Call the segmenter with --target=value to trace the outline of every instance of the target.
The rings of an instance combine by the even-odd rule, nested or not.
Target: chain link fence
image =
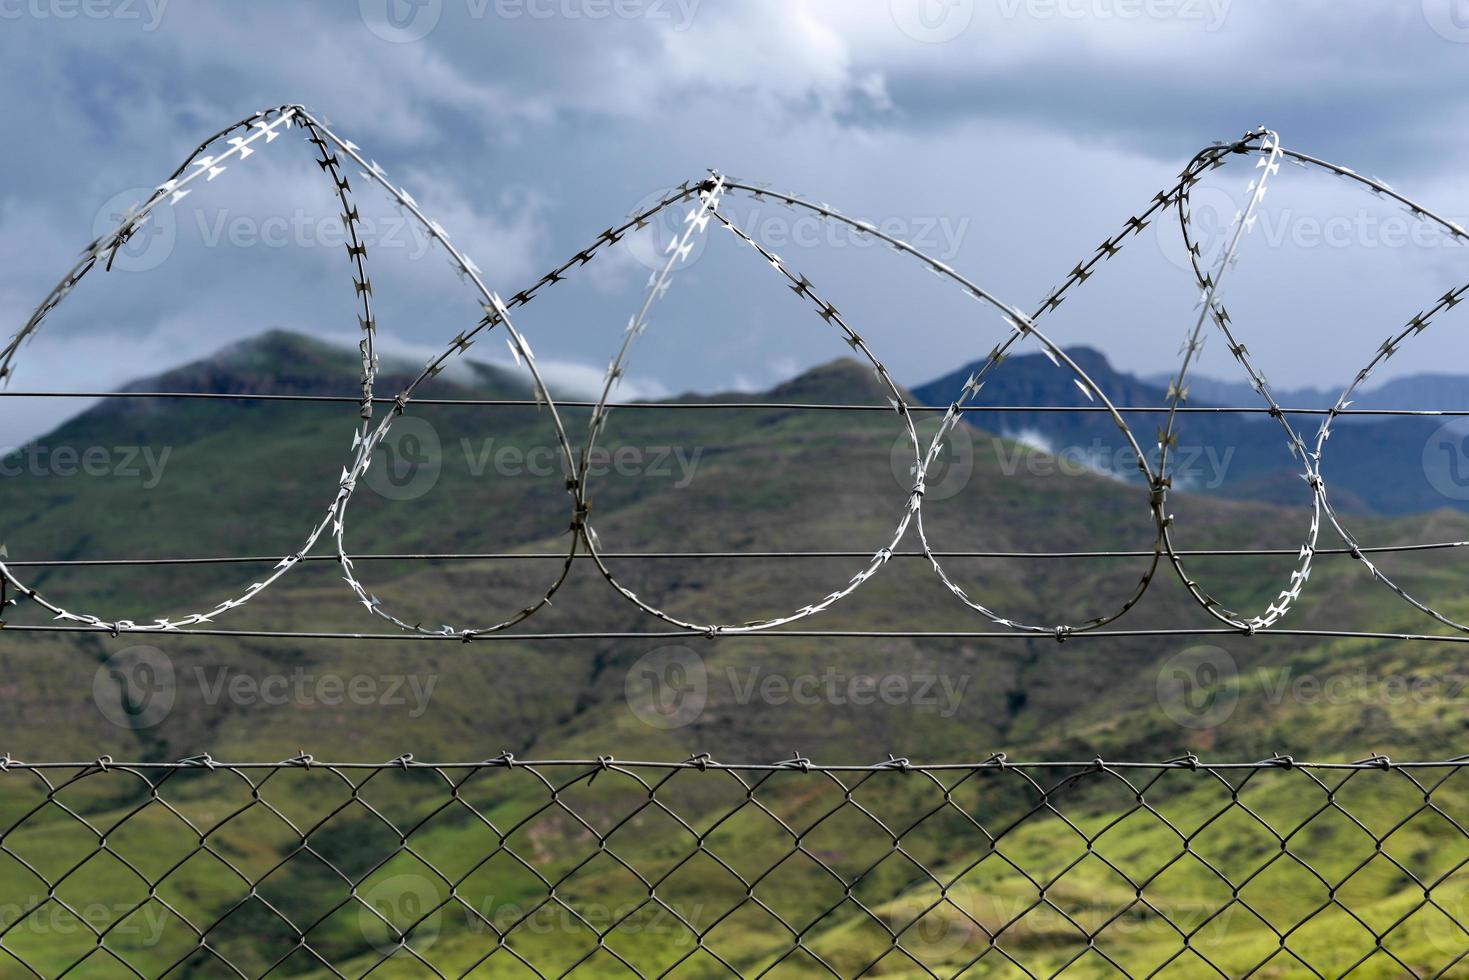
[[[1246,764],[1208,764],[1191,756],[1160,763],[1013,763],[998,754],[976,764],[821,766],[799,757],[771,765],[726,765],[701,755],[680,763],[567,760],[523,762],[508,754],[476,763],[326,764],[305,755],[278,763],[225,764],[203,757],[172,763],[31,764],[5,759],[0,788],[0,975],[41,977],[536,976],[1336,977],[1463,976],[1469,969],[1468,760],[1307,764],[1282,757]]]

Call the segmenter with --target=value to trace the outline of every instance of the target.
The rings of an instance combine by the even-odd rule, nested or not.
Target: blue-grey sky
[[[104,222],[164,178],[204,136],[262,106],[301,101],[358,144],[450,231],[502,295],[517,292],[659,190],[714,168],[819,199],[912,239],[1005,299],[1028,309],[1208,143],[1266,123],[1289,145],[1381,177],[1452,219],[1468,220],[1469,1],[1463,0],[1300,0],[357,0],[229,3],[170,0],[0,0],[0,122],[6,135],[0,201],[0,316],[15,329]],[[91,277],[46,324],[19,364],[15,387],[109,387],[274,326],[348,339],[356,323],[334,206],[306,145],[282,139],[182,202],[129,267]],[[1227,294],[1239,331],[1276,385],[1343,386],[1394,327],[1469,276],[1469,257],[1381,202],[1325,177],[1288,169],[1273,189]],[[846,350],[750,253],[716,237],[682,276],[628,368],[632,392],[763,387]],[[993,316],[901,258],[773,206],[732,200],[728,209],[839,306],[903,383],[922,382],[986,353],[1004,328]],[[1196,314],[1175,224],[1131,246],[1046,323],[1057,341],[1094,344],[1129,371],[1167,371]],[[400,224],[380,193],[358,185],[385,348],[424,357],[473,321],[477,307],[440,255]],[[653,241],[610,253],[516,319],[561,388],[585,388],[600,375],[637,303]],[[1468,370],[1457,310],[1394,360],[1395,371]],[[1213,174],[1199,193],[1203,225],[1231,210],[1252,173],[1246,161]],[[76,406],[11,400],[0,443],[33,434]],[[1233,378],[1217,344],[1205,370]]]

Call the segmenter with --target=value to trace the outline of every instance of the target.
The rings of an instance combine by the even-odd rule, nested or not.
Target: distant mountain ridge
[[[126,384],[121,391],[193,391],[220,394],[261,394],[344,395],[355,391],[360,383],[359,357],[354,346],[329,342],[290,331],[275,328],[224,347],[212,355]],[[502,392],[529,392],[529,384],[508,371],[470,358],[462,358],[448,371],[428,383],[439,387],[484,388]],[[420,374],[423,366],[400,356],[379,354],[378,394],[403,387]]]
[[[1452,508],[1469,512],[1469,421],[1414,417],[1339,419],[1328,444],[1323,469],[1334,506],[1345,512],[1396,515]],[[1139,478],[1131,449],[1108,416],[1079,389],[1069,372],[1038,353],[1015,355],[990,376],[975,405],[1078,407],[1093,411],[971,411],[964,416],[973,428],[1076,460],[1102,474],[1129,481]],[[275,329],[231,345],[210,356],[128,384],[121,390],[343,396],[355,395],[360,383],[356,349]],[[1173,484],[1181,490],[1301,507],[1311,499],[1278,422],[1260,414],[1188,414],[1181,418]],[[883,401],[888,393],[865,367],[847,358],[812,368],[765,393],[775,401]],[[1469,409],[1469,379],[1443,374],[1426,374],[1390,381],[1353,399],[1353,407]],[[466,358],[419,388],[418,395],[458,398],[530,398],[530,384],[506,369]],[[1166,406],[1168,382],[1119,371],[1099,349],[1080,345],[1067,352],[1120,408]],[[172,399],[107,399],[67,423],[62,429],[109,427],[119,418],[141,421],[173,408]],[[1258,396],[1245,385],[1202,377],[1190,380],[1189,407],[1259,404]],[[947,405],[983,362],[977,361],[910,390],[916,403]],[[397,392],[419,375],[420,365],[385,355],[375,388],[380,396]],[[1127,416],[1137,442],[1151,455],[1155,450],[1163,414],[1131,413]],[[1277,391],[1277,400],[1291,408],[1327,408],[1337,397],[1317,388]],[[218,409],[177,416],[179,427],[197,435],[234,417],[227,402]],[[1295,416],[1297,433],[1313,446],[1320,417]],[[675,400],[722,400],[726,394],[678,396]]]
[[[1469,427],[1430,416],[1340,419],[1333,427],[1322,470],[1336,508],[1399,515],[1451,507],[1469,511],[1469,485],[1460,485],[1469,468],[1469,450],[1461,436]],[[1289,454],[1285,432],[1277,422],[1261,414],[1218,414],[1183,415],[1176,430],[1179,440],[1174,486],[1228,497],[1300,506],[1311,499],[1300,477],[1303,469]],[[1095,461],[1109,474],[1128,479],[1137,477],[1130,448],[1105,412],[968,412],[965,419],[975,427]],[[975,404],[1095,407],[1070,374],[1039,353],[1014,356],[990,376]],[[1352,401],[1354,407],[1469,409],[1469,380],[1442,374],[1392,380]],[[1117,370],[1099,350],[1083,346],[1066,351],[1119,408],[1168,405],[1168,379],[1143,378]],[[1197,377],[1190,380],[1188,407],[1260,406],[1260,397],[1246,386]],[[949,404],[982,361],[978,361],[912,390],[924,403]],[[1135,413],[1127,419],[1143,450],[1153,453],[1165,415]],[[1288,408],[1327,408],[1337,396],[1306,388],[1296,392],[1276,392],[1277,401]],[[1314,446],[1320,416],[1294,416],[1294,428],[1309,446]]]
[[[1469,376],[1428,372],[1392,379],[1366,389],[1359,389],[1352,398],[1352,408],[1397,409],[1430,409],[1442,411],[1469,411]],[[1194,399],[1200,403],[1225,405],[1258,403],[1259,396],[1248,383],[1199,376],[1190,378],[1189,386]],[[1308,408],[1328,408],[1336,402],[1341,391],[1312,387],[1271,389],[1276,399],[1284,406]],[[1172,380],[1170,375],[1154,374],[1145,377],[1151,384],[1165,386]],[[1460,420],[1455,426],[1469,430],[1469,420]]]

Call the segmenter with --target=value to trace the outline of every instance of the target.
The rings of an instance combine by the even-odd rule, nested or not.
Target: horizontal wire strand
[[[0,391],[0,397],[132,399],[197,399],[235,401],[276,401],[362,404],[361,396],[265,393],[31,391]],[[741,401],[655,401],[651,402],[608,402],[607,409],[731,410],[739,409],[894,412],[890,404]],[[1469,417],[1469,410],[1284,408],[1278,410],[1287,414],[1324,416]],[[1166,406],[1116,406],[1119,413],[1150,414],[1182,413],[1193,414],[1273,414],[1275,410],[1265,406],[1180,406],[1173,410]],[[1085,405],[984,405],[964,404],[954,410],[963,413],[1003,412],[1070,413],[1092,414],[1109,412],[1105,406]],[[415,398],[411,404],[418,406],[536,407],[542,404],[533,399]],[[951,405],[907,405],[912,412],[949,412]],[[598,402],[557,400],[558,407],[594,409]],[[377,404],[395,404],[394,398],[376,397],[371,400]]]
[[[1041,632],[997,631],[772,630],[747,632],[719,631],[716,638],[740,637],[870,639],[1010,639],[1070,641],[1080,638],[1132,638],[1213,636],[1292,637],[1431,641],[1469,643],[1469,634],[1443,635],[1368,631],[1289,629],[1249,629],[1219,627],[1117,630],[1094,630],[1053,635]],[[552,632],[518,634],[511,632],[472,635],[431,633],[373,633],[322,631],[229,630],[188,628],[168,630],[125,628],[111,630],[88,626],[16,625],[3,626],[3,633],[16,632],[116,636],[125,635],[310,640],[346,640],[376,642],[426,641],[463,643],[592,640],[633,640],[691,638],[712,638],[709,633],[692,630]]]
[[[6,561],[10,567],[60,568],[277,563],[283,556],[246,556]],[[774,559],[826,559],[870,557],[871,551],[836,551],[603,552],[602,557],[623,560]],[[350,555],[351,561],[480,561],[503,560],[566,560],[566,552],[491,552],[485,553],[391,553]],[[1008,559],[1151,558],[1151,551],[1119,550],[1115,551],[1039,551],[1035,552],[967,551],[933,551],[933,556],[943,558]],[[1356,553],[1398,553],[1456,549],[1469,546],[1469,540],[1365,547],[1318,549],[1316,555],[1352,555]],[[1177,551],[1181,557],[1284,557],[1299,554],[1295,549],[1198,549]],[[298,559],[303,562],[339,562],[336,555],[312,555]],[[925,558],[929,556],[921,551],[893,551],[891,558]],[[592,556],[578,552],[576,559],[588,559]]]
[[[170,761],[117,761],[107,757],[105,765],[108,770],[168,770],[205,769],[223,771],[299,768],[384,771],[408,769],[427,770],[572,767],[599,769],[647,769],[670,770],[849,772],[853,773],[962,771],[990,769],[1073,769],[1083,772],[1111,769],[1208,771],[1290,769],[1336,771],[1384,771],[1418,769],[1460,769],[1469,767],[1469,756],[1432,760],[1397,761],[1383,756],[1348,762],[1303,761],[1284,756],[1255,761],[1211,762],[1192,756],[1156,761],[1128,761],[1097,758],[1084,761],[1043,760],[1033,761],[1012,761],[1003,753],[975,762],[915,763],[904,760],[889,760],[873,764],[822,764],[803,759],[772,762],[723,762],[702,755],[686,760],[631,760],[609,757],[590,759],[563,758],[523,759],[510,755],[468,761],[430,762],[404,756],[381,762],[319,760],[309,754],[277,761],[227,762],[206,755]],[[7,757],[0,771],[32,771],[98,768],[101,760],[70,762],[53,761],[31,762]]]

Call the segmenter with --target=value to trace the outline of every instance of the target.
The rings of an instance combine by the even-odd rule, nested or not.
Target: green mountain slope
[[[1215,637],[1206,644],[1165,637],[1073,639],[739,637],[439,642],[42,635],[0,630],[1,722],[13,757],[58,759],[287,758],[304,749],[320,759],[555,757],[775,760],[799,753],[825,763],[873,763],[893,753],[926,762],[981,759],[998,750],[1025,759],[1169,758],[1191,749],[1208,758],[1454,756],[1466,727],[1456,645],[1384,640]],[[352,404],[113,400],[38,441],[50,448],[152,447],[163,477],[20,475],[0,480],[4,539],[14,560],[289,554],[321,514],[348,453]],[[902,442],[890,412],[621,410],[611,416],[605,465],[592,481],[593,519],[606,552],[873,551],[888,545],[906,498]],[[423,421],[403,481],[360,493],[348,514],[353,554],[521,554],[523,559],[356,560],[365,585],[407,621],[476,627],[539,599],[569,546],[570,506],[545,415],[529,408],[420,406],[404,419]],[[1147,550],[1153,529],[1140,491],[978,431],[950,465],[958,491],[926,506],[929,536],[944,550]],[[735,622],[782,614],[821,599],[867,563],[862,557],[691,559],[607,559],[627,588],[680,618]],[[377,866],[400,843],[355,802],[310,837],[367,892],[393,878],[444,888],[420,863],[455,866],[495,848],[483,825],[426,776],[404,773],[375,780],[369,798],[401,828],[427,818],[409,853]],[[382,955],[342,885],[280,820],[256,809],[219,831],[219,847],[260,874],[285,859],[260,892],[305,923],[345,901],[311,936],[354,976]],[[1079,622],[1126,600],[1147,559],[946,559],[965,592],[1014,620]],[[141,620],[209,605],[255,582],[266,563],[27,570],[36,586],[75,608]],[[1029,884],[987,853],[963,815],[1005,825],[1035,803],[1017,788],[967,789],[912,844],[964,885],[954,899],[974,921],[1000,924],[1024,910]],[[276,333],[135,388],[352,395],[354,353]],[[800,626],[861,631],[987,631],[991,625],[942,587],[923,558],[895,557],[858,592]],[[226,629],[393,632],[354,601],[333,561],[310,562],[216,625]],[[816,864],[785,863],[767,887],[783,918],[815,920],[808,943],[848,973],[881,953],[887,940]],[[1416,632],[1433,625],[1343,557],[1322,556],[1288,627]],[[1177,537],[1182,548],[1294,548],[1305,532],[1304,511],[1182,494]],[[733,903],[729,874],[703,858],[673,872],[693,838],[651,813],[630,828],[617,852],[640,868],[674,873],[664,890],[713,919]],[[519,632],[662,630],[579,559],[563,589]],[[1294,567],[1285,557],[1193,559],[1189,572],[1237,608],[1263,609]],[[596,851],[595,840],[560,810],[529,820],[510,842],[551,878]],[[896,861],[865,876],[860,899],[896,929],[934,900],[933,881]],[[219,928],[218,941],[259,973],[295,942],[271,913],[253,901]],[[503,828],[546,804],[546,786],[519,773],[482,773],[461,797]],[[45,806],[5,840],[35,868],[58,868],[86,842],[65,812]],[[1385,558],[1393,577],[1450,615],[1469,615],[1452,553]],[[764,911],[743,906],[707,942],[755,973],[790,942]],[[775,402],[884,401],[870,373],[837,361],[768,393]],[[525,910],[541,897],[540,883],[502,855],[458,892],[477,911]],[[155,803],[114,844],[161,872],[197,842]],[[1116,874],[1086,859],[1062,876],[1053,901],[1082,920],[1129,900]],[[1163,565],[1151,591],[1118,625],[1143,629],[1213,625]],[[1063,868],[1076,835],[1045,811],[1021,821],[1002,850],[1026,866]],[[778,828],[748,807],[709,840],[758,871],[790,849]],[[169,876],[171,899],[204,921],[227,910],[231,885],[206,855]],[[1446,510],[1410,519],[1359,518],[1354,526],[1369,544],[1465,538],[1469,518]],[[1150,886],[1149,897],[1199,920],[1228,899],[1192,858]],[[1042,973],[1079,954],[1054,910],[1014,926],[1015,955]],[[457,906],[436,919],[435,965],[453,973],[481,956],[494,934]],[[637,882],[605,855],[574,876],[562,893],[572,905],[625,909]],[[1392,842],[1417,875],[1456,867],[1462,835],[1426,819]],[[849,813],[814,833],[812,846],[854,875],[877,859],[871,825]],[[1106,854],[1140,863],[1177,845],[1176,834],[1136,813],[1101,838]],[[139,806],[138,784],[87,780],[67,800],[99,827]],[[1233,818],[1201,836],[1234,868],[1267,862],[1280,846]],[[1136,909],[1109,946],[1134,964],[1163,959],[1177,935]],[[291,814],[325,816],[349,790],[287,773],[267,796]],[[187,774],[168,791],[203,818],[223,819],[249,787]],[[740,801],[736,786],[678,777],[678,812],[703,828]],[[647,792],[615,772],[565,797],[611,824]],[[489,367],[439,377],[432,395],[524,398],[524,385]],[[1361,876],[1351,907],[1381,917],[1413,906],[1411,877]],[[1153,793],[1197,827],[1222,803],[1218,788],[1171,776]],[[932,786],[891,775],[875,782],[870,806],[913,819],[934,803]],[[1217,956],[1262,960],[1279,937],[1237,905]],[[553,964],[578,957],[583,926],[555,924],[522,930],[524,954]],[[1361,830],[1334,820],[1306,835],[1332,868],[1373,854]],[[1065,813],[1098,830],[1136,808],[1117,788],[1079,792]],[[136,899],[138,880],[100,865],[68,886],[113,909]],[[816,819],[823,795],[808,778],[776,779],[761,792],[772,808]],[[983,935],[951,914],[918,958],[956,966]],[[1316,956],[1348,957],[1355,927],[1330,910],[1298,940]],[[688,951],[681,928],[623,930],[633,947],[663,964]],[[163,965],[187,953],[188,936],[171,927],[156,943],[119,935],[138,963]],[[1398,934],[1415,963],[1441,960],[1443,926],[1425,920]],[[1352,813],[1384,828],[1411,811],[1405,798],[1385,793],[1351,801]],[[1306,894],[1282,863],[1243,897]],[[0,858],[0,894],[33,895],[35,874]],[[57,968],[79,955],[52,935],[28,953]],[[1251,793],[1284,824],[1302,800],[1264,791]],[[694,950],[686,974],[720,973],[708,950]],[[24,600],[6,618],[15,625],[48,621]],[[1438,802],[1462,815],[1464,790],[1451,781]],[[423,965],[395,960],[375,975],[424,975]],[[567,428],[579,446],[587,413],[566,409]],[[4,804],[10,820],[34,802],[18,790]],[[990,956],[976,975],[1011,976],[1003,959]],[[898,956],[878,971],[899,976],[920,972]],[[603,952],[587,962],[610,975],[621,968]],[[304,956],[289,962],[288,976],[321,968]],[[1201,976],[1198,964],[1177,963],[1170,976]],[[205,956],[184,975],[214,976]],[[1271,976],[1303,975],[1283,959]],[[1098,959],[1081,975],[1112,976]],[[800,956],[789,972],[821,972]]]

